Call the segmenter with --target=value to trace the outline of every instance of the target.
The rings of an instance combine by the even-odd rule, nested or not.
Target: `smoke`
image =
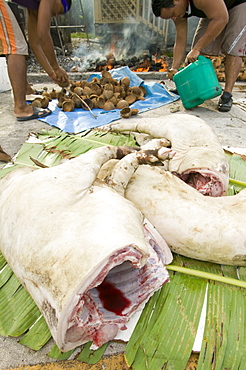
[[[105,63],[108,55],[113,55],[118,64],[122,61],[127,60],[133,57],[138,57],[144,54],[155,54],[157,49],[153,50],[153,45],[145,38],[140,37],[139,34],[138,26],[133,24],[131,26],[122,24],[120,29],[114,29],[105,23],[104,27],[103,38],[91,40],[90,44],[88,46],[82,39],[78,48],[74,49],[72,55],[75,60],[80,61],[80,71],[88,71],[96,64]]]
[[[83,71],[87,71],[95,61],[99,61],[103,59],[105,59],[105,55],[103,51],[102,50],[98,50],[98,44],[96,49],[96,46],[95,49],[89,48],[86,44],[82,42],[79,47],[75,50],[73,51],[72,55],[73,59],[80,62],[79,70],[83,72]]]

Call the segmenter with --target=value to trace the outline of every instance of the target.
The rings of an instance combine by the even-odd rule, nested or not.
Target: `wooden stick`
[[[88,105],[80,96],[69,89],[67,88],[64,89],[66,90],[72,94],[73,95],[74,95],[81,100],[81,101],[88,109],[94,118],[96,119],[97,117],[92,111]]]

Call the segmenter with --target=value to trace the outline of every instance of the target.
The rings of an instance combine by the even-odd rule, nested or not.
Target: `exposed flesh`
[[[222,264],[242,266],[246,266],[246,189],[242,190],[239,194],[233,196],[211,197],[205,197],[197,191],[169,172],[160,169],[160,167],[141,166],[137,170],[127,185],[125,194],[126,198],[132,201],[150,221],[166,241],[173,252],[195,259]]]
[[[16,275],[29,292],[39,307],[45,318],[58,347],[63,351],[69,350],[85,342],[92,340],[97,346],[114,338],[118,330],[124,328],[132,313],[169,279],[165,264],[171,263],[171,253],[165,242],[134,205],[102,182],[96,179],[100,166],[111,158],[117,158],[118,149],[114,147],[103,147],[89,152],[63,164],[55,167],[33,170],[26,168],[16,170],[0,180],[0,249]],[[112,297],[116,294],[118,298],[119,306],[113,306]],[[112,296],[105,295],[104,289],[107,285]],[[122,270],[119,275],[118,269]]]
[[[195,189],[189,186],[183,181],[169,172],[158,166],[145,166],[138,168],[127,183],[121,184],[125,191],[125,197],[133,202],[150,221],[166,241],[173,252],[195,259],[222,264],[242,266],[246,266],[246,188],[235,196],[205,197]],[[130,171],[128,155],[120,161],[113,159],[107,162],[101,169],[98,175],[99,178],[106,181],[117,190],[117,185],[120,181],[122,172]],[[112,176],[114,182],[110,181]]]
[[[137,120],[110,124],[105,127],[113,131],[122,132],[131,132],[144,133],[149,135],[153,138],[162,138],[167,140],[166,146],[170,144],[172,150],[177,153],[169,163],[169,171],[176,174],[203,194],[211,196],[219,196],[227,194],[229,175],[229,167],[222,147],[216,135],[207,123],[201,119],[197,117],[184,114],[172,114],[157,118],[140,118]]]

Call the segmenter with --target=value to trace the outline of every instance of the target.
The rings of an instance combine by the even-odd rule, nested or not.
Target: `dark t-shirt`
[[[193,0],[189,0],[189,6],[187,9],[187,11],[184,17],[187,18],[187,17],[196,16],[202,18],[206,18],[206,17],[205,13],[195,7]],[[226,6],[228,10],[238,5],[246,2],[246,0],[224,0]]]
[[[12,1],[23,7],[34,10],[38,10],[38,9],[40,2],[37,0],[14,0]]]

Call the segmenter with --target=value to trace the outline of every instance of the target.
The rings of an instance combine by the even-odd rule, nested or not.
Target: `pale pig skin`
[[[126,198],[132,201],[151,222],[166,241],[173,252],[195,259],[222,264],[240,266],[246,266],[246,189],[242,190],[239,194],[232,196],[210,197],[204,196],[197,191],[169,172],[156,167],[144,166],[140,166],[137,170],[128,184],[125,193]]]
[[[170,114],[157,119],[139,117],[133,121],[125,120],[105,126],[105,128],[116,132],[131,132],[144,133],[150,135],[149,139],[158,138],[166,139],[166,145],[170,145],[172,150],[177,154],[169,161],[168,171],[176,174],[203,194],[211,196],[217,196],[226,195],[228,187],[229,175],[229,168],[224,151],[215,133],[205,121],[197,117],[186,114]]]
[[[19,280],[29,292],[43,314],[54,339],[60,350],[67,351],[91,340],[98,346],[114,338],[118,331],[125,328],[126,324],[139,305],[145,303],[147,299],[169,279],[165,264],[171,263],[172,255],[165,242],[134,205],[104,183],[96,178],[102,164],[113,158],[117,158],[118,148],[107,146],[88,152],[59,166],[34,170],[27,168],[17,169],[0,180],[0,249]],[[123,270],[127,269],[126,278],[131,277],[131,289],[121,281],[121,289],[114,288],[125,305],[121,308],[119,316],[116,309],[107,309],[110,302],[101,301],[100,295],[104,292],[96,289],[111,272],[114,276],[106,281],[111,287],[115,284],[118,266]],[[125,276],[121,271],[120,276]]]
[[[103,166],[98,176],[106,181],[135,205],[146,217],[165,240],[173,252],[195,259],[222,264],[240,266],[246,266],[246,189],[242,190],[239,194],[232,196],[211,197],[203,195],[176,176],[162,167],[145,165],[138,167],[128,183],[122,183],[122,172],[131,174],[131,163],[130,159],[131,153],[120,161],[110,160]],[[118,187],[119,182],[122,188]]]

